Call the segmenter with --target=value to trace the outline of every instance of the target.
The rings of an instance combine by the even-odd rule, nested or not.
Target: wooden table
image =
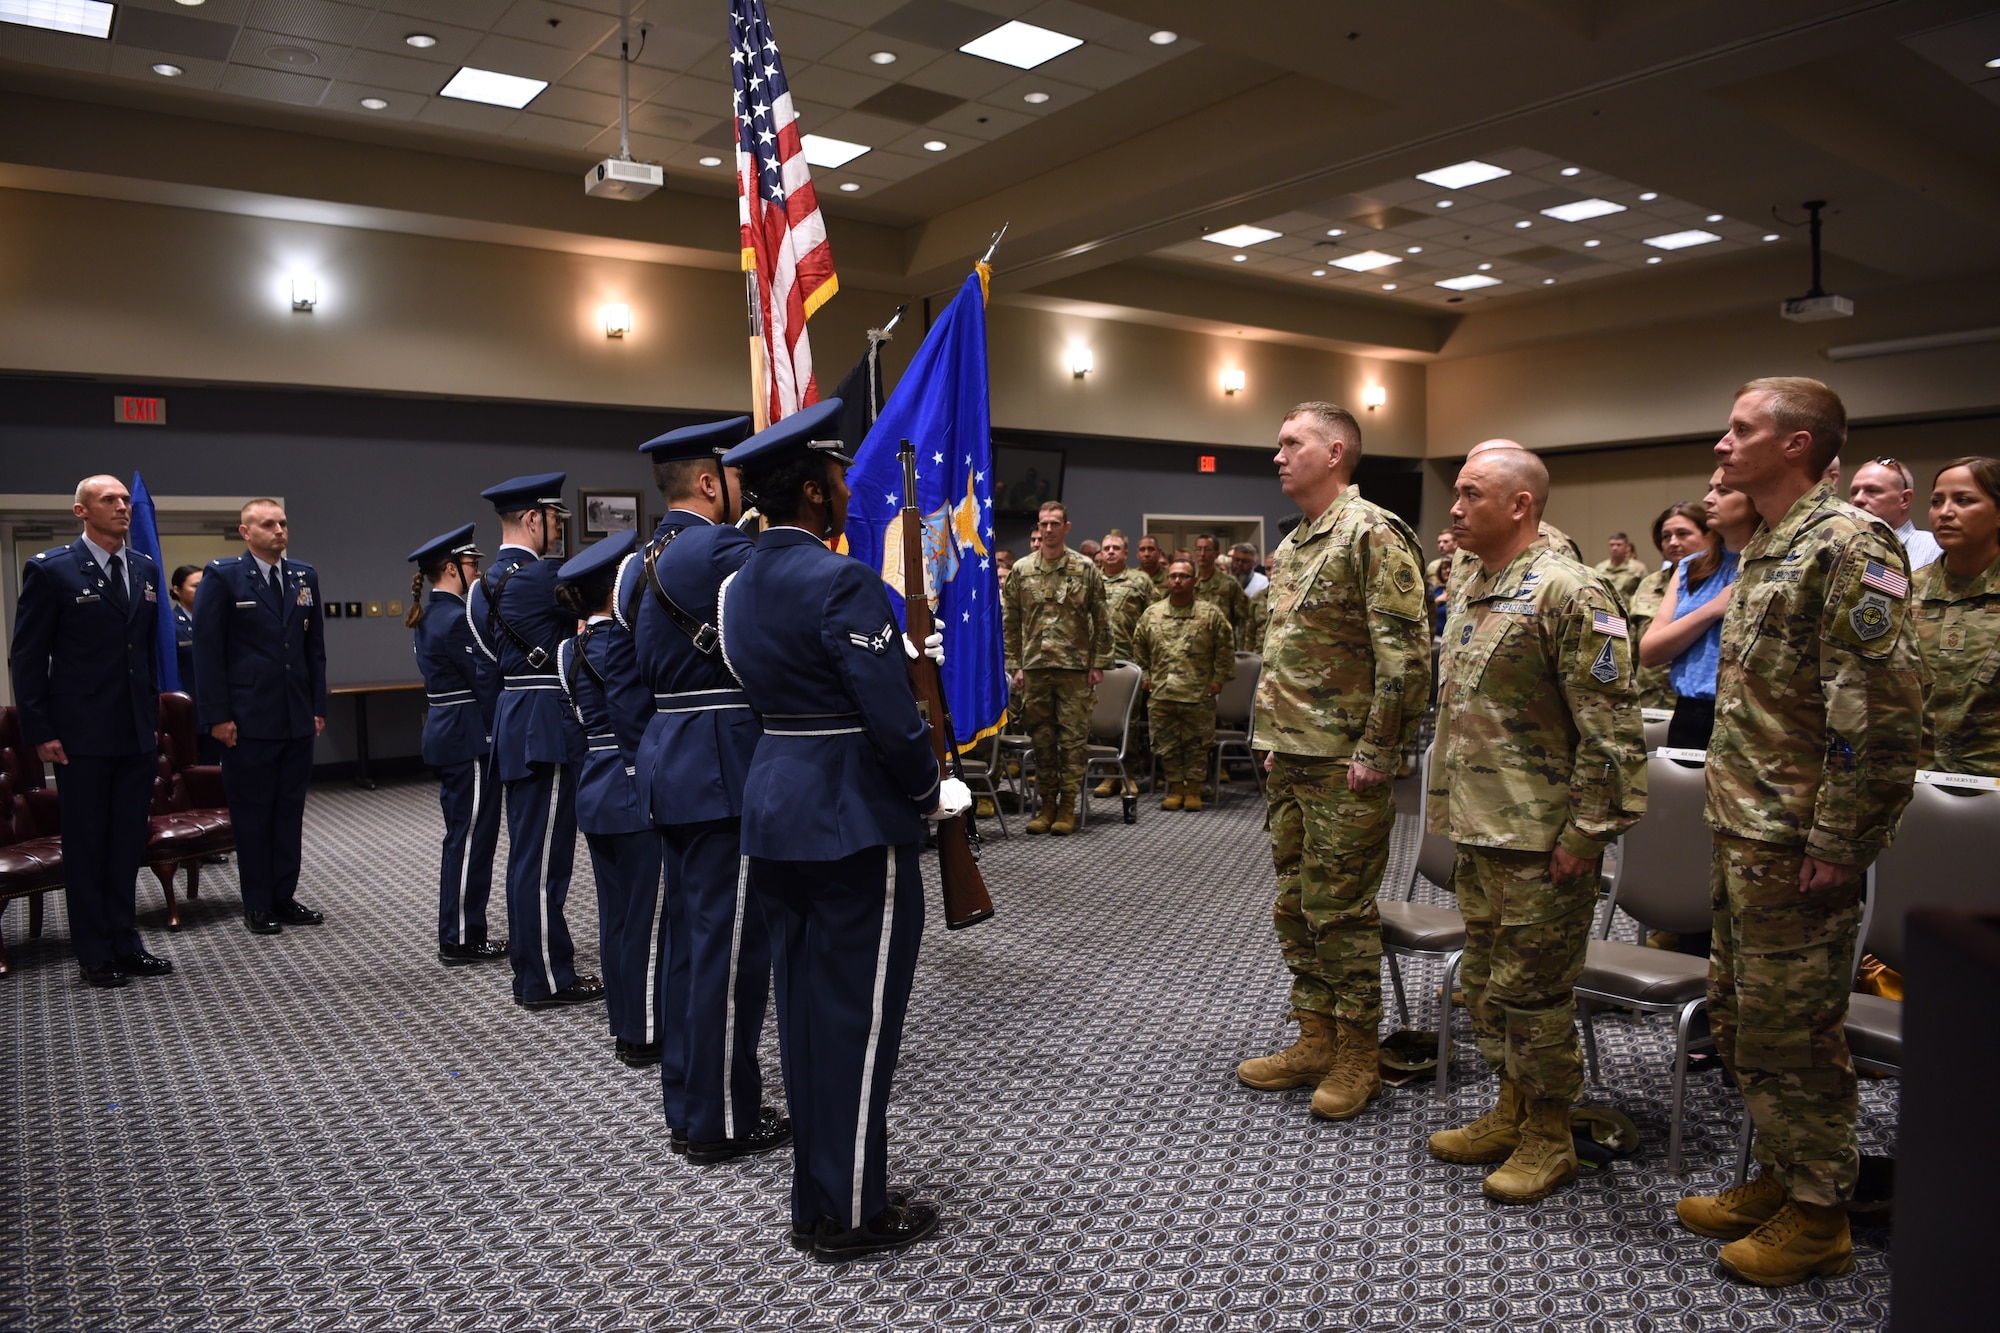
[[[353,696],[355,704],[356,768],[353,779],[355,785],[366,790],[376,790],[377,786],[369,773],[370,761],[368,730],[368,699],[371,694],[417,691],[424,690],[423,681],[384,681],[351,683],[329,686],[329,694],[335,696]]]

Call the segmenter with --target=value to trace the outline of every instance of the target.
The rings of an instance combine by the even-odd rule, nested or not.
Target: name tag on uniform
[[[234,605],[238,608],[254,608],[258,603],[254,600],[235,601]]]
[[[90,604],[102,601],[100,594],[90,593],[79,595],[74,599],[77,604]]]
[[[1489,610],[1499,613],[1512,614],[1533,614],[1536,604],[1533,598],[1518,598],[1509,600],[1496,601],[1489,604]]]

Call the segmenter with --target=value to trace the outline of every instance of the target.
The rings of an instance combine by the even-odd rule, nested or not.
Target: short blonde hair
[[[254,508],[268,506],[279,510],[282,515],[284,511],[282,503],[274,498],[266,497],[261,497],[248,500],[242,505],[239,511],[239,525],[247,520],[247,515]]]
[[[1736,390],[1736,398],[1753,393],[1766,395],[1765,409],[1772,423],[1786,433],[1807,432],[1812,440],[1811,465],[1816,477],[1837,456],[1847,437],[1847,415],[1840,397],[1823,382],[1806,377],[1780,376],[1753,379]]]

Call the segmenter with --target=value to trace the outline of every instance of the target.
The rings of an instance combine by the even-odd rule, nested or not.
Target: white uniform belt
[[[731,709],[748,709],[747,698],[742,690],[733,688],[714,689],[659,693],[655,694],[656,712],[662,714]]]
[[[862,715],[852,712],[817,715],[767,715],[764,720],[764,734],[775,736],[803,736],[808,737],[859,733],[865,730],[859,724]]]
[[[560,677],[554,673],[510,675],[503,680],[503,690],[515,692],[533,690],[561,690]]]

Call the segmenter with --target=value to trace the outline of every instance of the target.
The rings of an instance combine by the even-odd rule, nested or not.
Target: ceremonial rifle
[[[994,908],[969,842],[970,811],[935,824],[946,927],[956,931],[992,917]],[[898,451],[904,476],[905,502],[900,512],[906,631],[912,643],[920,647],[934,631],[925,570],[923,522],[918,499],[915,449],[906,438]],[[914,692],[930,719],[932,747],[941,771],[963,780],[963,770],[951,726],[939,665],[921,653],[907,664]]]

